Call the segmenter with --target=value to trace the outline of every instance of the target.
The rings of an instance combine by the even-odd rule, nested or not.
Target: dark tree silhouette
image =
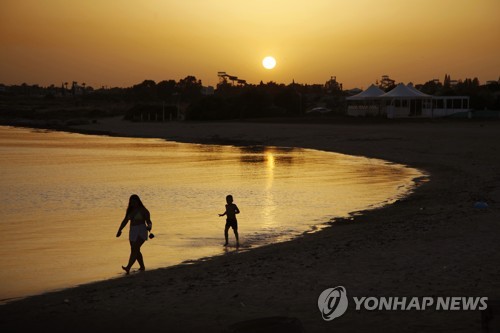
[[[388,75],[383,75],[379,83],[378,84],[379,88],[387,92],[391,90],[396,87],[395,80],[391,79]]]
[[[177,84],[177,90],[181,96],[181,100],[186,101],[191,101],[195,100],[201,96],[202,83],[201,80],[197,80],[195,76],[188,76],[180,80]]]
[[[145,80],[141,83],[133,86],[132,89],[134,97],[139,100],[147,100],[149,101],[157,99],[156,85],[155,81],[151,80]]]
[[[160,100],[167,102],[172,102],[173,97],[177,90],[176,86],[177,84],[175,80],[166,80],[159,82],[156,87],[157,89],[157,95]]]

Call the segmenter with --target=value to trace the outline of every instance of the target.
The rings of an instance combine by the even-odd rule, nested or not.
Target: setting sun
[[[268,56],[262,60],[262,64],[264,68],[269,69],[273,69],[276,65],[276,61],[274,57]]]

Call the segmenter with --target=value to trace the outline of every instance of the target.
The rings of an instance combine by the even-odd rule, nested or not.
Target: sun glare
[[[268,69],[272,69],[276,66],[276,62],[275,58],[271,57],[272,56],[267,56],[262,60],[262,64],[264,68]]]

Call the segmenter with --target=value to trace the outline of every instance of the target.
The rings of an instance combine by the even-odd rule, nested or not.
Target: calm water
[[[223,229],[225,220],[216,214],[224,212],[226,194],[232,194],[241,211],[238,217],[242,250],[289,239],[312,229],[335,217],[345,217],[351,212],[384,205],[408,193],[414,186],[413,178],[423,175],[416,170],[378,160],[313,150],[270,147],[241,148],[229,146],[182,144],[156,139],[118,138],[0,127],[0,180],[2,187],[0,194],[2,244],[0,251],[0,300],[20,297],[123,275],[120,265],[125,265],[129,256],[128,226],[120,239],[114,236],[124,215],[129,196],[137,193],[151,213],[155,238],[142,246],[147,269],[171,265],[208,256],[223,254]],[[234,236],[230,232],[230,243],[234,243]]]

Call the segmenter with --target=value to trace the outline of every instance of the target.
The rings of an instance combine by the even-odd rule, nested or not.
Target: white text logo
[[[354,302],[356,311],[420,311],[428,310],[443,311],[482,311],[488,309],[488,297],[352,297]],[[338,286],[333,288],[328,288],[321,293],[318,299],[318,306],[322,316],[325,321],[330,321],[341,316],[346,312],[348,305],[348,301],[346,289],[342,286]]]

